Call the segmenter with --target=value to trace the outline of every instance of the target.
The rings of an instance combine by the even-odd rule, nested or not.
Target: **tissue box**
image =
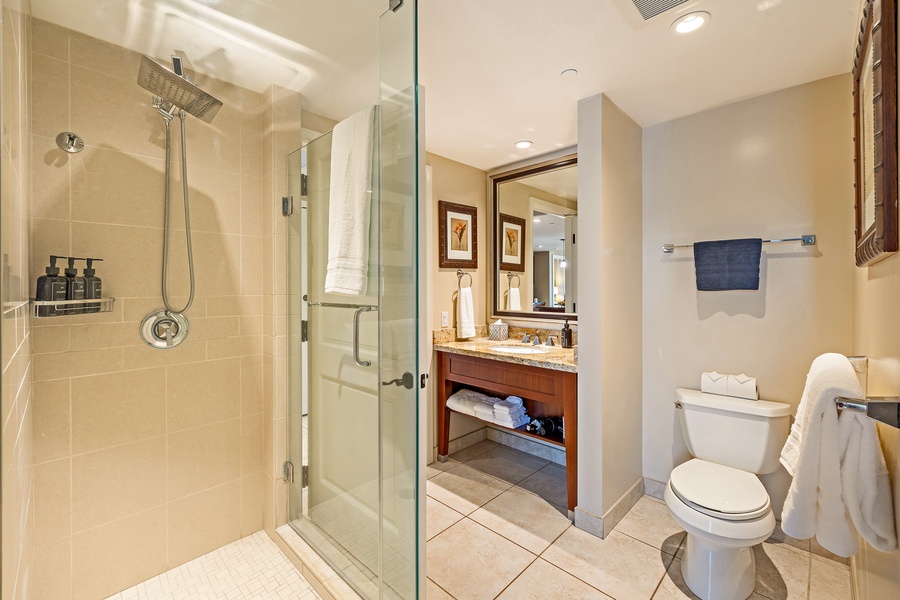
[[[504,341],[508,339],[508,324],[504,323],[497,324],[495,323],[489,325],[489,339],[495,341]]]

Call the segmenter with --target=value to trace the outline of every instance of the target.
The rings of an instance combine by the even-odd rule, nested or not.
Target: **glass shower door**
[[[419,588],[418,418],[417,293],[418,150],[415,85],[415,3],[407,1],[395,12],[390,10],[381,17],[382,57],[382,91],[375,131],[369,241],[369,280],[367,296],[347,296],[323,292],[328,252],[328,227],[332,134],[325,134],[289,157],[289,179],[295,206],[288,227],[289,279],[289,456],[297,471],[289,490],[288,515],[291,524],[363,597],[413,599]]]

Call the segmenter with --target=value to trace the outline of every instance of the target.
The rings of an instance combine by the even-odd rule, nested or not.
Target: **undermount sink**
[[[548,350],[539,346],[521,345],[523,346],[501,346],[492,348],[492,350],[503,353],[514,354],[543,354],[548,352]]]

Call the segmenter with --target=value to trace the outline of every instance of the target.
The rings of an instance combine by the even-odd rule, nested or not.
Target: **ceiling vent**
[[[657,16],[675,7],[688,1],[689,0],[631,0],[645,21]]]

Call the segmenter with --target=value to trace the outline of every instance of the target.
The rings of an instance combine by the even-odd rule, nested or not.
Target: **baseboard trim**
[[[644,478],[639,478],[602,517],[589,512],[578,506],[575,509],[575,526],[591,534],[604,539],[639,500],[644,492]]]

